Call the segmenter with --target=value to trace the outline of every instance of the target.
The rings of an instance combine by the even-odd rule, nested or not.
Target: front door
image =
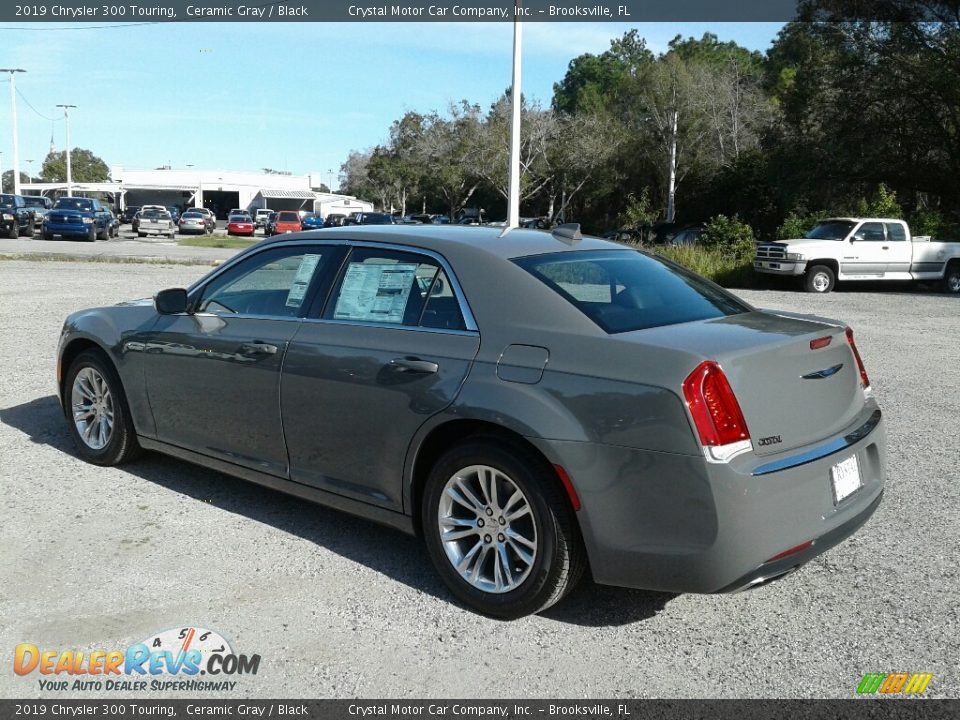
[[[890,250],[886,238],[884,224],[880,222],[863,222],[848,242],[850,246],[845,253],[841,272],[845,275],[881,277],[886,271],[890,256]]]
[[[194,313],[162,316],[146,343],[146,384],[159,440],[247,467],[286,477],[288,466],[279,407],[280,369],[288,346],[301,322],[301,317],[327,270],[341,251],[335,246],[270,248],[249,257],[215,277],[192,298]]]
[[[428,418],[452,404],[479,348],[479,337],[438,259],[414,253],[367,247],[352,250],[324,310],[305,320],[288,348],[281,386],[281,406],[290,460],[290,479],[394,510],[402,510],[402,474],[406,452],[415,433]]]

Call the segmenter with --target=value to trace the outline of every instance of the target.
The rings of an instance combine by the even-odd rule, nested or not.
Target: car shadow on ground
[[[174,492],[189,496],[224,510],[296,535],[420,591],[452,604],[457,602],[436,575],[422,541],[395,530],[202,467],[157,453],[147,453],[141,458],[122,467],[124,471]],[[621,626],[649,619],[656,615],[674,595],[600,586],[586,578],[562,602],[543,613],[544,617],[560,622],[591,627]],[[0,422],[27,434],[32,442],[44,445],[78,458],[56,396],[50,395],[16,406],[0,410]]]

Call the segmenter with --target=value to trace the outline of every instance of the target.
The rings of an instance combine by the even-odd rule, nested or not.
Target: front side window
[[[448,278],[435,260],[412,253],[370,248],[360,248],[353,251],[343,271],[337,289],[329,301],[324,315],[326,319],[416,327],[457,330],[464,330],[464,322],[457,299],[453,292]]]
[[[884,227],[882,223],[876,222],[866,222],[858,229],[856,234],[864,241],[877,242],[881,242],[885,241]]]
[[[297,317],[304,304],[312,281],[324,268],[324,260],[332,256],[334,249],[325,247],[295,248],[279,248],[262,252],[240,263],[215,279],[205,288],[197,307],[198,312],[222,314],[247,314],[277,317]]]
[[[514,259],[515,263],[526,270],[573,305],[606,332],[611,334],[726,316],[751,311],[749,307],[728,293],[680,267],[632,250],[572,251]]]

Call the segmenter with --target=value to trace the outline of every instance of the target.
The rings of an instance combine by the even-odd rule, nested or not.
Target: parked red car
[[[232,235],[253,236],[255,231],[255,224],[252,218],[246,214],[233,214],[228,217],[227,230],[228,235]]]
[[[288,232],[298,232],[302,230],[301,220],[298,212],[294,211],[282,211],[277,214],[275,225],[274,234],[280,234]]]

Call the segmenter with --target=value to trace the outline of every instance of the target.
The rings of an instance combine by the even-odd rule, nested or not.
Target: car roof
[[[335,239],[377,242],[421,248],[440,253],[453,261],[459,256],[480,254],[504,259],[577,250],[626,249],[625,245],[587,236],[578,241],[561,240],[549,232],[529,229],[512,229],[505,233],[502,227],[442,225],[373,225],[338,227],[279,236],[261,242],[272,244],[292,243],[306,239]]]

